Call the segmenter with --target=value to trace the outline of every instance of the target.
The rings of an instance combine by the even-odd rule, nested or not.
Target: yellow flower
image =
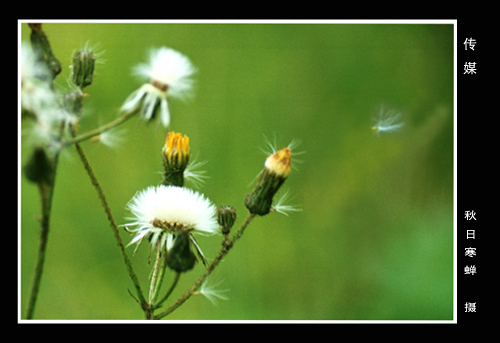
[[[176,133],[172,131],[172,132],[167,133],[166,143],[163,149],[163,153],[166,158],[170,164],[177,166],[187,165],[189,158],[190,151],[189,150],[189,136],[184,136],[180,133]]]
[[[172,132],[174,131],[167,133],[166,143],[162,150],[163,154],[165,171],[163,184],[166,185],[183,186],[184,182],[183,174],[189,161],[190,152],[189,147],[189,136],[184,136],[180,133]]]
[[[282,177],[287,178],[291,172],[291,149],[287,147],[282,149],[271,155],[266,159],[265,166],[269,171],[277,175]]]

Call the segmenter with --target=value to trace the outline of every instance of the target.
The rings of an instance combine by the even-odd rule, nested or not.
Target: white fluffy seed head
[[[133,215],[134,222],[127,225],[139,225],[136,231],[144,237],[147,233],[142,232],[145,230],[157,230],[153,224],[156,221],[160,221],[173,228],[177,227],[181,227],[185,229],[193,229],[193,232],[209,234],[215,234],[218,230],[218,225],[216,219],[216,207],[204,195],[186,188],[160,185],[155,187],[149,187],[144,190],[137,193],[132,199],[127,206]]]
[[[32,86],[27,84],[33,82],[45,81],[51,79],[51,74],[48,68],[44,64],[40,63],[37,54],[33,50],[29,44],[22,42],[19,55],[20,59],[20,68],[21,84],[23,88],[27,86]]]
[[[22,43],[20,51],[19,71],[21,84],[21,101],[22,109],[36,116],[40,112],[47,109],[51,111],[58,107],[58,103],[57,94],[51,88],[49,84],[52,79],[51,72],[44,64],[40,62],[37,55],[27,43]]]
[[[159,83],[166,86],[168,95],[175,97],[184,97],[189,95],[193,85],[191,77],[196,70],[188,58],[179,52],[169,48],[164,47],[157,49],[150,50],[148,63],[138,65],[135,69],[136,74],[150,79],[150,81]]]

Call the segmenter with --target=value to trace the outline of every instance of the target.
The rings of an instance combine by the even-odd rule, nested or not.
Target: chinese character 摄
[[[465,312],[476,312],[476,303],[474,302],[475,303],[466,302],[465,305]]]

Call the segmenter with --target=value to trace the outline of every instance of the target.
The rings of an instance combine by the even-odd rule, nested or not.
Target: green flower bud
[[[229,234],[230,230],[234,224],[237,216],[236,211],[233,207],[229,206],[222,206],[217,209],[217,220],[222,229],[222,234],[226,235]]]
[[[255,188],[245,199],[245,205],[252,214],[265,215],[269,213],[272,205],[273,197],[289,175],[291,171],[291,149],[286,147],[269,156],[266,160],[264,169],[258,178]]]
[[[75,53],[73,57],[72,70],[72,82],[78,86],[83,89],[83,88],[92,84],[95,64],[96,59],[91,51],[84,50]]]

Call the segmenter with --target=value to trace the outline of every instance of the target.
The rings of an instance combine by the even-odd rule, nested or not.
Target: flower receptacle
[[[166,262],[169,268],[177,272],[185,272],[190,270],[195,266],[196,258],[191,248],[190,243],[190,236],[188,231],[181,230],[177,234],[172,247],[168,253]]]

